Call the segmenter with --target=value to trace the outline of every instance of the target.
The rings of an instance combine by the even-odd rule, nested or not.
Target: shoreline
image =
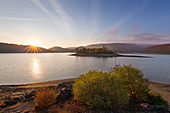
[[[34,88],[33,89],[37,88],[53,86],[57,86],[62,83],[67,82],[71,82],[76,80],[78,78],[69,78],[67,79],[61,79],[57,80],[45,81],[40,82],[30,83],[15,85],[0,85],[0,93],[3,90],[12,91],[14,89],[21,89],[26,90],[30,89]],[[162,95],[168,102],[170,105],[170,84],[161,83],[157,82],[151,82],[153,81],[149,82],[148,81],[149,86],[149,90],[150,89],[159,93],[162,94]],[[6,93],[5,91],[4,93]]]
[[[18,87],[27,86],[31,86],[46,85],[55,85],[65,82],[73,81],[77,79],[78,78],[67,78],[65,79],[52,80],[46,81],[36,82],[30,83],[16,84],[4,85],[0,85],[0,89],[4,87],[4,88],[7,87]],[[149,81],[148,83],[152,85],[159,85],[163,86],[170,87],[170,84],[157,82]]]
[[[24,111],[25,113],[25,110],[30,111],[31,111],[32,108],[34,108],[34,103],[35,105],[33,98],[34,100],[33,96],[34,96],[36,91],[40,90],[40,89],[45,87],[52,88],[57,88],[61,87],[61,88],[65,85],[62,84],[65,84],[74,83],[75,80],[77,80],[77,78],[71,78],[67,79],[64,79],[47,81],[31,83],[16,85],[0,85],[0,104],[1,102],[0,113],[2,110],[7,111],[3,113],[7,113],[15,111]],[[163,98],[167,100],[169,104],[169,109],[170,107],[170,84],[167,84],[155,82],[148,82],[149,84],[149,89],[150,89],[159,93],[163,96]],[[4,108],[2,107],[4,102],[8,102],[7,106]],[[14,102],[12,104],[8,103],[10,102]],[[65,89],[60,89],[60,90],[64,90]],[[57,109],[58,111],[58,108]],[[60,109],[59,110],[60,112]],[[61,110],[62,112],[62,109]]]
[[[5,88],[17,88],[21,87],[19,88],[24,87],[37,87],[52,86],[56,86],[61,83],[66,82],[73,81],[77,79],[78,78],[68,78],[66,79],[60,79],[56,80],[44,81],[38,82],[28,83],[18,84],[10,85],[12,84],[8,85],[0,85],[0,89]]]
[[[69,55],[72,56],[85,57],[130,57],[143,58],[154,58],[149,56],[145,56],[131,55],[127,55],[113,54],[88,54],[80,53],[78,54],[73,54]]]

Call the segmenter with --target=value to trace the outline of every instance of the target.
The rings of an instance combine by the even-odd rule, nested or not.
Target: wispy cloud
[[[61,21],[62,19],[62,24],[63,24],[65,28],[72,31],[73,21],[66,11],[62,8],[64,7],[60,7],[62,6],[57,2],[54,0],[48,0],[51,4],[53,6],[54,10],[58,15],[60,19]]]
[[[114,36],[118,34],[118,31],[115,29],[113,28],[109,30],[105,33],[108,35]]]
[[[100,22],[100,9],[101,3],[100,5],[100,0],[96,1],[97,0],[92,0],[91,7],[91,18],[92,32],[97,32],[99,30]]]
[[[142,34],[136,34],[132,35],[130,39],[132,42],[141,43],[170,43],[170,34],[169,33],[155,34],[148,33],[144,33]]]
[[[19,21],[42,21],[38,19],[24,18],[20,18],[14,17],[0,16],[1,21],[2,20],[6,20]]]
[[[100,33],[95,36],[98,38],[104,37],[109,34],[107,33],[113,30],[117,31],[117,35],[118,33],[118,29],[131,18],[137,14],[145,9],[149,6],[151,5],[149,4],[147,5],[146,5],[143,7],[132,11],[125,16],[113,25],[109,27],[103,32]]]
[[[36,7],[44,13],[45,13],[45,15],[49,17],[50,19],[51,17],[51,19],[62,32],[67,33],[73,37],[74,36],[73,29],[73,22],[71,18],[61,6],[57,1],[53,0],[49,0],[47,1],[51,4],[52,8],[52,11],[51,11],[40,2],[40,0],[32,0],[32,1]]]
[[[60,25],[59,21],[57,20],[57,16],[54,15],[56,14],[52,14],[39,0],[32,0],[33,4],[40,10],[44,13],[50,18],[51,18],[53,22],[57,25]]]
[[[103,41],[110,42],[114,42],[127,43],[146,44],[161,44],[170,43],[170,33],[162,33],[158,34],[146,33],[143,33],[139,34],[126,34],[123,36],[121,36],[125,38],[112,38],[103,40]]]

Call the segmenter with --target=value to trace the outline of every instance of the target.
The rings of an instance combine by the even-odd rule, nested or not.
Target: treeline
[[[75,52],[78,53],[92,54],[103,54],[103,53],[107,54],[111,54],[116,53],[116,49],[115,52],[112,51],[107,48],[108,47],[103,46],[102,48],[76,48]]]

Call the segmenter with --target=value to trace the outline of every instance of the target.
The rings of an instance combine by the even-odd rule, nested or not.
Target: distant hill
[[[46,49],[42,47],[37,47],[37,48],[33,50],[32,46],[26,45],[9,44],[7,43],[0,43],[0,53],[24,53],[28,52],[29,53],[33,52],[37,52],[37,50],[39,50],[38,52],[42,53],[53,52],[74,52],[76,48],[80,48],[78,49],[85,48],[102,48],[104,46],[108,48],[108,49],[113,51],[117,50],[117,52],[129,53],[132,52],[142,52],[143,49],[152,45],[141,45],[126,43],[108,43],[98,44],[94,44],[86,46],[72,47],[68,48],[64,48],[57,46],[47,49]]]
[[[170,54],[170,44],[164,44],[160,45],[157,45],[148,47],[143,50],[144,53],[159,54]]]
[[[75,49],[64,48],[56,46],[48,49],[50,52],[73,52],[74,50]]]
[[[105,46],[109,49],[113,51],[116,50],[119,52],[127,53],[132,52],[142,52],[143,49],[150,46],[151,45],[145,45],[147,44],[143,45],[145,44],[141,45],[143,44],[140,45],[128,43],[106,43],[102,44],[94,44],[86,46],[84,47],[89,48],[102,48],[100,47]]]
[[[46,49],[41,47],[32,48],[34,47],[27,45],[22,45],[12,44],[4,43],[0,43],[0,53],[43,53],[50,52]]]

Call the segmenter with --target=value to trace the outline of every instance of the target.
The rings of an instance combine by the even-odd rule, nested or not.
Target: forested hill
[[[142,52],[143,49],[152,45],[146,45],[142,44],[144,45],[140,44],[142,45],[127,43],[105,43],[103,44],[94,44],[86,46],[84,47],[89,48],[102,48],[102,46],[104,46],[113,51],[116,50],[119,52],[127,53],[132,52]]]
[[[46,49],[41,47],[35,47],[27,45],[22,45],[12,44],[4,43],[0,43],[0,53],[43,53],[48,52],[50,51]]]
[[[159,54],[170,54],[170,44],[164,44],[160,45],[157,45],[148,47],[143,50],[144,53]]]
[[[76,49],[71,49],[59,47],[60,46],[57,46],[47,49],[51,52],[74,52],[75,50]]]
[[[104,46],[108,48],[108,49],[113,51],[117,50],[117,52],[122,52],[126,53],[133,52],[140,52],[145,48],[150,46],[152,45],[141,45],[125,43],[110,43],[98,44],[94,44],[86,46],[75,47],[69,48],[64,48],[56,46],[55,46],[51,48],[47,49],[40,47],[35,47],[33,48],[32,46],[24,45],[11,44],[5,43],[1,43],[0,41],[0,53],[27,53],[25,52],[29,53],[40,52],[38,53],[54,52],[74,52],[76,48],[102,48]]]

